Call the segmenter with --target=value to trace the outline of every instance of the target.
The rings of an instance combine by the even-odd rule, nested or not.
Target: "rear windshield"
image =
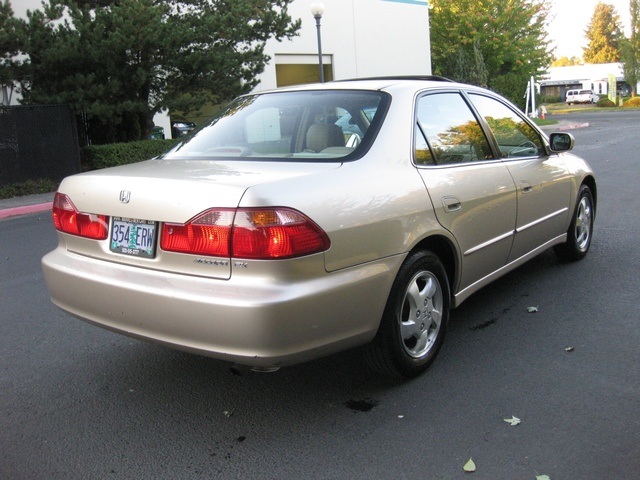
[[[373,91],[326,90],[322,91],[278,92],[239,97],[218,115],[211,119],[162,157],[166,159],[191,159],[246,158],[272,160],[286,160],[325,161],[355,159],[362,155],[371,144],[387,108],[389,100],[387,94]]]

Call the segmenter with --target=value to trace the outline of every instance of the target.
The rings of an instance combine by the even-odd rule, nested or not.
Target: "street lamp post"
[[[316,1],[311,4],[311,12],[314,17],[316,22],[317,34],[318,52],[319,74],[320,83],[324,83],[323,60],[322,55],[321,32],[321,19],[324,12],[325,7],[323,2],[319,1]]]

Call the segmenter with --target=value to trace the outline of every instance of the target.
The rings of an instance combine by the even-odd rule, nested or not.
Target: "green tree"
[[[569,58],[565,56],[555,59],[550,66],[555,67],[570,66],[583,65],[583,60],[575,56]]]
[[[640,6],[638,0],[630,0],[631,33],[629,38],[622,41],[622,58],[625,81],[631,86],[633,98],[637,95],[637,85],[640,78]]]
[[[20,43],[18,37],[17,29],[19,25],[19,21],[15,17],[11,6],[9,0],[0,1],[0,85],[2,100],[3,104],[8,105],[12,91],[19,76],[18,74],[19,62],[14,59],[18,55]]]
[[[488,86],[488,72],[481,50],[475,42],[471,54],[464,48],[460,46],[455,54],[451,74],[452,77],[461,82],[468,83],[484,87]]]
[[[467,62],[471,70],[471,75],[461,75],[457,66],[461,63],[455,59],[460,57],[459,50],[464,51],[468,59],[482,58],[486,75],[488,87],[501,93],[522,106],[523,102],[523,93],[531,76],[537,75],[549,65],[552,57],[546,31],[546,26],[549,9],[548,0],[431,0],[430,21],[432,60],[434,73],[463,81],[473,78],[473,69],[478,67],[478,61]],[[479,50],[480,58],[473,50]]]
[[[586,37],[588,41],[588,45],[584,50],[583,57],[585,62],[597,64],[618,62],[621,56],[620,47],[620,42],[623,37],[620,17],[619,16],[612,5],[599,2],[595,7],[592,19],[585,32]]]
[[[49,0],[41,11],[31,12],[23,26],[25,34],[24,50],[28,56],[22,90],[25,103],[68,103],[89,122],[91,139],[96,143],[133,140],[149,137],[153,115],[163,109],[187,112],[196,110],[207,104],[218,104],[253,88],[268,59],[264,52],[265,43],[270,38],[280,39],[293,37],[299,28],[299,22],[292,22],[287,9],[290,0]]]

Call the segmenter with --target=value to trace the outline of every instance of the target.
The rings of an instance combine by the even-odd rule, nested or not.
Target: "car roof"
[[[254,92],[260,94],[265,93],[291,91],[326,90],[340,89],[341,90],[349,89],[356,90],[384,90],[403,85],[410,89],[419,89],[445,87],[467,88],[480,89],[479,87],[458,83],[444,77],[428,75],[424,76],[386,76],[359,78],[338,80],[322,83],[316,83],[295,85],[259,92]]]

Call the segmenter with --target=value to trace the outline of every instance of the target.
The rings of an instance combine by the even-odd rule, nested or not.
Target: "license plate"
[[[151,221],[136,219],[113,217],[110,242],[110,249],[112,252],[139,257],[148,258],[152,258],[155,256],[156,234],[156,223]]]

